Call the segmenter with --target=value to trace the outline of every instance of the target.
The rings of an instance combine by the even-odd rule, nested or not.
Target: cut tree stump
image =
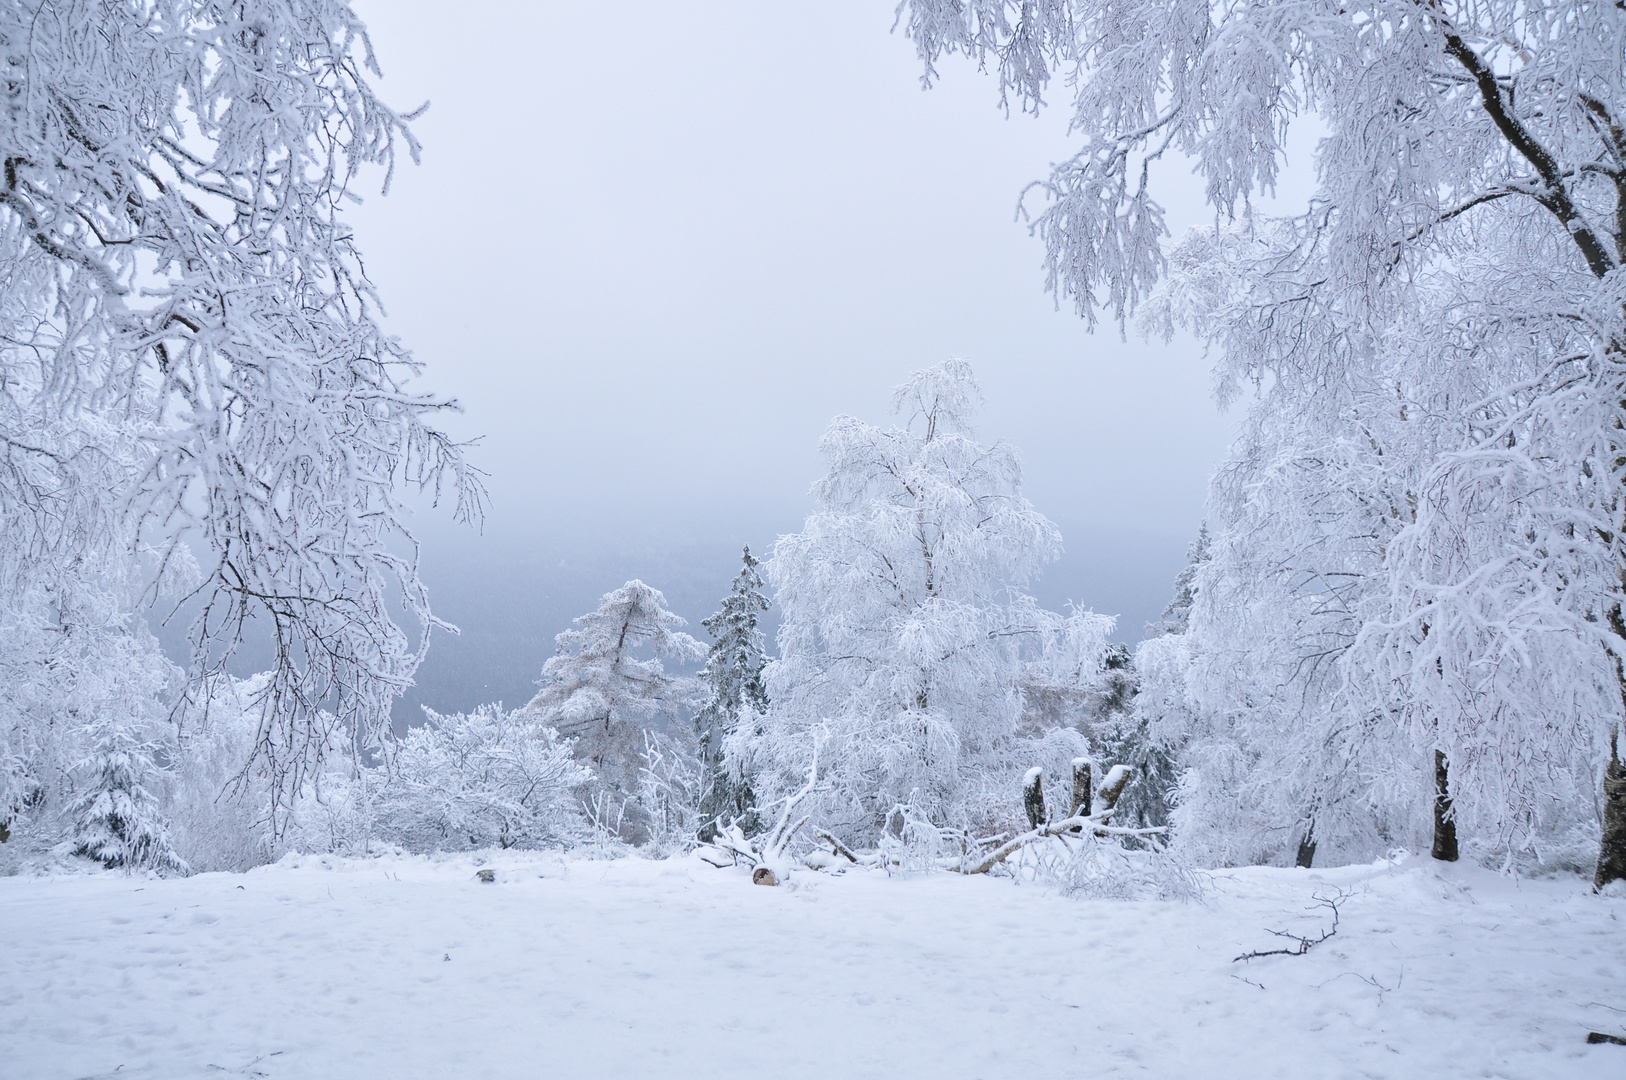
[[[1115,808],[1116,803],[1129,783],[1134,771],[1132,767],[1124,764],[1117,764],[1112,767],[1103,781],[1099,793],[1099,799],[1103,810],[1109,811]]]
[[[1035,767],[1027,771],[1023,785],[1023,806],[1031,828],[1037,829],[1047,820],[1047,816],[1042,787],[1042,769]]]
[[[1092,809],[1092,783],[1091,766],[1085,758],[1076,758],[1071,761],[1072,771],[1072,805],[1069,817],[1089,816]]]

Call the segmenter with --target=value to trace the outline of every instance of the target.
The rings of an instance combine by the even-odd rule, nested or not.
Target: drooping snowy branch
[[[418,574],[399,494],[407,486],[451,496],[461,517],[480,513],[479,477],[432,419],[455,403],[411,388],[418,364],[378,323],[380,307],[339,208],[371,165],[383,169],[386,188],[400,151],[415,159],[419,148],[405,121],[375,96],[368,81],[379,73],[364,27],[343,0],[125,3],[115,0],[27,1],[0,11],[0,38],[9,75],[0,125],[0,275],[6,282],[0,357],[0,501],[14,573],[48,583],[100,554],[128,561],[142,545],[152,550],[160,575],[198,551],[191,687],[220,674],[251,621],[270,631],[277,666],[261,697],[262,725],[253,756],[284,796],[297,789],[336,729],[348,730],[357,749],[372,743],[420,659],[435,621]],[[398,628],[388,607],[392,590],[404,600],[413,634]]]

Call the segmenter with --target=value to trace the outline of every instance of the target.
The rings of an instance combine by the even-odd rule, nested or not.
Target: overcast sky
[[[566,621],[630,575],[664,589],[691,621],[709,614],[733,573],[741,541],[765,551],[808,512],[820,433],[839,412],[884,422],[890,389],[914,369],[957,354],[972,360],[989,401],[978,434],[1020,447],[1031,501],[1063,528],[1068,553],[1036,590],[1052,606],[1072,602],[1122,617],[1119,636],[1132,642],[1164,603],[1233,425],[1211,404],[1209,363],[1195,342],[1147,343],[1106,326],[1095,334],[1043,292],[1042,247],[1013,216],[1021,189],[1069,151],[1064,115],[1004,117],[992,80],[960,61],[943,64],[944,83],[923,93],[911,44],[891,31],[892,0],[794,4],[768,2],[478,3],[456,7],[416,0],[358,0],[385,72],[381,93],[400,110],[433,103],[414,128],[425,146],[421,166],[400,168],[390,196],[378,198],[376,175],[352,220],[397,332],[426,364],[425,386],[458,397],[467,409],[452,429],[484,440],[475,458],[491,475],[492,508],[479,535],[425,515],[425,572],[439,610],[468,631],[461,642],[438,642],[418,696],[442,707],[470,707],[470,695],[523,699]],[[1198,185],[1177,167],[1163,190],[1175,231],[1205,219]]]

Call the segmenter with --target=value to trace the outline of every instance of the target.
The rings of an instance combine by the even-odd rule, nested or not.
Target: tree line
[[[1214,351],[1219,396],[1245,409],[1243,432],[1212,484],[1208,522],[1163,624],[1130,654],[1099,615],[1044,612],[1024,590],[1061,541],[1022,496],[1015,452],[974,437],[975,379],[961,360],[916,373],[898,392],[892,428],[839,418],[826,433],[815,510],[760,569],[748,557],[704,651],[644,584],[629,583],[562,637],[532,703],[430,720],[398,739],[387,718],[437,628],[400,506],[413,485],[478,516],[481,478],[433,419],[456,403],[415,389],[416,362],[377,322],[378,303],[340,209],[358,178],[418,152],[409,121],[374,96],[372,43],[346,2],[17,0],[0,9],[6,68],[0,219],[0,837],[60,838],[105,861],[178,866],[188,842],[228,862],[288,846],[392,835],[407,843],[677,842],[802,797],[837,845],[953,845],[1020,826],[1023,776],[1069,776],[1072,759],[1137,758],[1145,816],[1171,812],[1172,842],[1210,863],[1348,861],[1404,846],[1516,868],[1590,865],[1599,886],[1626,875],[1626,773],[1617,751],[1626,692],[1626,415],[1626,132],[1619,6],[1384,0],[1355,6],[1288,0],[1219,9],[1154,0],[904,0],[897,25],[917,45],[927,86],[952,53],[990,69],[1003,104],[1038,111],[1053,86],[1065,87],[1077,149],[1024,195],[1023,210],[1046,252],[1048,287],[1089,322],[1198,336]],[[1292,127],[1318,125],[1314,196],[1296,212],[1268,215],[1255,202],[1276,184]],[[1168,242],[1159,178],[1182,159],[1203,179],[1214,223]],[[249,625],[270,632],[276,665],[251,681],[228,672]],[[146,620],[185,612],[191,649],[179,665],[157,649]],[[770,588],[782,618],[776,659],[751,635]],[[661,661],[707,663],[697,685]]]

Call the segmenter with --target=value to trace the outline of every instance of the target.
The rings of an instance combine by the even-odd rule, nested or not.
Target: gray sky
[[[401,110],[433,102],[415,129],[425,146],[422,166],[403,166],[387,199],[371,194],[351,216],[397,332],[428,366],[424,386],[459,397],[468,411],[451,428],[485,438],[475,460],[491,474],[492,507],[482,534],[451,528],[443,515],[424,515],[425,571],[439,611],[466,629],[462,640],[439,639],[415,697],[445,709],[527,697],[556,632],[627,576],[643,576],[694,622],[710,613],[734,571],[741,541],[765,553],[778,533],[798,529],[821,466],[815,443],[838,412],[885,422],[889,390],[911,370],[959,353],[973,360],[989,401],[978,434],[1021,448],[1031,501],[1063,528],[1068,553],[1036,589],[1041,599],[1121,615],[1120,637],[1131,641],[1164,604],[1231,428],[1210,401],[1209,364],[1195,342],[1124,342],[1110,326],[1093,335],[1042,291],[1041,247],[1012,216],[1021,189],[1069,151],[1064,114],[1004,118],[992,81],[962,62],[942,65],[945,83],[923,93],[911,45],[890,32],[892,0],[794,5],[768,2],[476,3],[456,9],[418,0],[358,0],[384,68],[383,96]],[[1178,173],[1164,192],[1175,232],[1205,219],[1196,182]]]

